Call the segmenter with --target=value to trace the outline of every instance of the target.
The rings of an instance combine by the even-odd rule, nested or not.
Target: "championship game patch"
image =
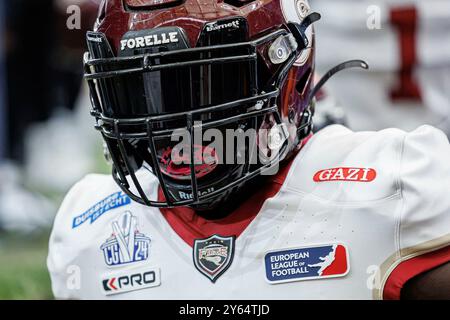
[[[140,267],[136,268],[130,269],[127,270],[109,274],[103,276],[101,280],[103,293],[106,295],[111,295],[134,291],[149,288],[160,286],[161,283],[160,270],[159,268],[147,267]]]
[[[120,216],[117,220],[113,221],[112,226],[112,234],[101,247],[104,257],[105,263],[109,266],[115,266],[148,260],[151,239],[138,231],[138,219],[129,212],[127,211]]]
[[[214,283],[231,265],[233,260],[235,237],[233,236],[229,237],[225,237],[214,235],[206,239],[195,240],[193,251],[193,256],[195,267],[204,275]]]
[[[273,284],[305,280],[322,279],[328,278],[343,277],[347,275],[350,269],[349,265],[348,250],[343,244],[328,245],[281,250],[269,252],[265,256],[264,260],[267,282]]]
[[[92,224],[105,213],[110,210],[114,209],[130,204],[131,200],[125,193],[121,192],[116,193],[112,194],[96,204],[90,208],[82,214],[74,218],[72,224],[72,229],[76,228],[88,221]]]

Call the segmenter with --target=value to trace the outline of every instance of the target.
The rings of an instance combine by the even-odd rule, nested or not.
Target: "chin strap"
[[[297,51],[300,52],[309,47],[309,41],[307,36],[306,31],[310,25],[321,19],[321,15],[317,12],[313,12],[303,19],[300,24],[291,22],[288,25],[289,30],[297,41],[298,45]]]
[[[315,106],[314,99],[317,94],[329,79],[339,72],[350,68],[354,68],[358,67],[364,69],[369,69],[368,65],[365,61],[361,60],[351,60],[340,64],[329,70],[321,79],[313,89],[310,93],[307,99],[308,103],[308,106],[302,115],[302,118],[300,126],[297,130],[297,134],[299,143],[305,138],[309,136],[313,130],[314,125],[313,122],[314,108]]]
[[[299,127],[297,130],[298,142],[301,142],[305,137],[309,136],[313,129],[314,101],[313,101],[315,97],[320,90],[329,79],[339,72],[346,69],[358,67],[364,69],[368,69],[369,67],[365,61],[361,60],[351,60],[342,63],[329,70],[320,80],[307,97],[307,108],[303,112]],[[301,23],[288,23],[288,28],[296,40],[298,45],[297,52],[301,52],[310,46],[306,31],[312,24],[321,19],[321,15],[317,12],[313,12],[303,19]]]
[[[368,65],[365,61],[361,60],[349,60],[338,65],[328,71],[320,80],[314,88],[310,93],[308,97],[308,105],[310,105],[312,101],[317,94],[326,82],[337,73],[346,69],[352,68],[356,68],[358,67],[366,70],[370,68],[369,67]]]

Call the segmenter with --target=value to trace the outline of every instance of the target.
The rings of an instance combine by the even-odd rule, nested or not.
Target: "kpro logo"
[[[128,292],[159,286],[161,283],[160,274],[160,270],[157,268],[148,268],[144,269],[140,268],[140,270],[130,270],[126,272],[122,272],[108,275],[102,279],[102,283],[103,291],[105,295],[111,295]]]
[[[376,179],[377,174],[375,170],[370,168],[344,168],[334,168],[330,169],[322,170],[316,173],[313,178],[315,182],[339,181],[360,182],[370,182]]]

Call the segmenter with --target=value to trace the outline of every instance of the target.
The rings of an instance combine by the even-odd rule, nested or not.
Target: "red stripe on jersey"
[[[383,299],[388,300],[399,300],[401,296],[401,290],[406,283],[406,282],[419,275],[430,270],[440,266],[450,261],[450,246],[410,259],[399,264],[390,274],[383,290]]]
[[[398,77],[399,82],[396,89],[391,92],[391,98],[394,100],[404,99],[421,100],[421,95],[419,86],[414,78],[414,69],[417,62],[416,42],[418,16],[416,8],[414,6],[408,7],[395,8],[391,10],[390,19],[393,26],[396,27],[399,33],[400,53],[401,64]]]
[[[225,218],[217,220],[208,220],[197,215],[193,209],[187,207],[167,208],[159,209],[168,223],[172,228],[186,243],[192,247],[196,239],[203,239],[215,234],[226,237],[231,236],[239,237],[257,215],[267,199],[275,196],[281,188],[286,178],[293,161],[284,166],[277,175],[267,180],[267,185],[261,188],[250,196],[245,202]],[[159,194],[160,200],[164,198],[163,192],[160,187]],[[303,146],[308,142],[309,138],[304,141]]]

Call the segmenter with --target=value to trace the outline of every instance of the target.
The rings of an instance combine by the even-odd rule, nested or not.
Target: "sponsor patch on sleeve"
[[[266,280],[272,284],[307,280],[333,278],[346,276],[350,270],[348,251],[346,247],[342,244],[332,244],[330,245],[315,246],[272,251],[266,254],[264,260],[266,276]]]
[[[375,180],[377,176],[376,170],[371,168],[333,168],[331,169],[321,170],[314,175],[313,180],[316,182],[331,182],[335,181],[358,182],[371,182]]]
[[[76,228],[88,221],[92,224],[105,213],[111,210],[130,204],[131,200],[125,193],[121,192],[117,192],[110,195],[93,206],[80,215],[74,218],[72,224],[72,229]]]
[[[161,285],[160,269],[153,267],[138,267],[130,269],[116,272],[105,275],[101,278],[102,290],[106,296],[140,290],[148,288],[157,287]]]

